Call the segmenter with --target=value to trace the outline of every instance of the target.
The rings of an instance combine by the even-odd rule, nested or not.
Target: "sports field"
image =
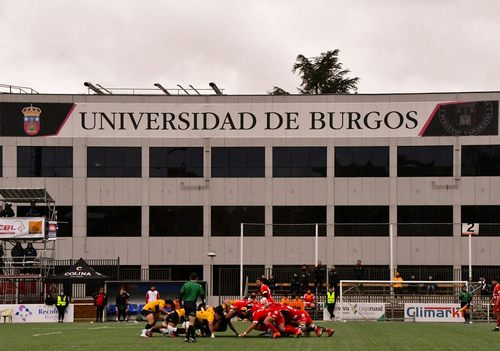
[[[186,344],[183,337],[171,338],[162,338],[161,334],[154,334],[154,338],[143,338],[139,336],[144,323],[118,323],[110,322],[99,324],[81,323],[46,324],[0,324],[0,340],[1,349],[10,351],[43,350],[77,351],[84,350],[95,351],[104,350],[140,350],[166,348],[170,351],[192,349],[217,350],[264,350],[268,351],[305,350],[347,350],[351,351],[388,350],[461,350],[468,349],[483,350],[496,348],[500,340],[500,332],[491,332],[495,324],[477,323],[466,325],[459,323],[418,323],[386,322],[316,323],[323,326],[333,327],[336,331],[332,338],[314,336],[298,338],[289,337],[274,339],[259,336],[255,330],[244,338],[237,338],[231,331],[216,334],[216,339],[198,338],[198,343]],[[235,327],[242,332],[248,327],[248,323],[236,322]]]

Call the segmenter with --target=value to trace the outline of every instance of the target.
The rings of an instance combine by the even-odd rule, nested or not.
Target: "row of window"
[[[397,206],[397,236],[453,236],[453,206]],[[87,206],[87,237],[104,237],[141,236],[141,206]],[[389,236],[389,206],[336,206],[334,210],[335,221],[334,236]],[[149,237],[203,236],[203,206],[149,206],[150,220]],[[241,223],[245,223],[244,236],[265,236],[265,206],[211,206],[211,235],[216,237],[227,236],[241,236]],[[310,223],[327,223],[327,211],[325,206],[274,206],[272,210],[273,236],[315,236],[315,226]],[[461,223],[480,223],[480,236],[500,236],[500,206],[461,206]],[[58,206],[58,220],[62,222],[59,226],[58,236],[71,236],[73,218],[71,206]],[[17,215],[22,216],[29,211],[29,206],[17,206]],[[326,236],[326,224],[320,224],[318,236]],[[40,207],[40,215],[45,215],[44,208]],[[305,224],[300,227],[295,224]]]
[[[397,177],[422,177],[426,176],[447,177],[453,176],[453,146],[397,146]],[[27,146],[17,146],[17,167],[18,177],[73,177],[73,147]],[[335,147],[335,177],[389,177],[389,146],[356,146],[354,147]],[[204,153],[202,147],[149,147],[149,161],[150,177],[156,178],[169,177],[204,177]],[[87,147],[87,177],[142,177],[142,152],[140,147]],[[265,147],[211,147],[211,177],[265,177]],[[273,147],[273,177],[327,177],[327,147]],[[500,145],[464,145],[462,149],[462,176],[500,176]]]

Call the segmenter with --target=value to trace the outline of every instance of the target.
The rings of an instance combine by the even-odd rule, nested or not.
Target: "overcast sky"
[[[119,1],[93,0],[78,1],[58,0],[31,1],[23,0],[0,0],[0,84],[28,86],[42,93],[87,93],[83,83],[87,81],[109,88],[154,88],[153,83],[158,82],[167,88],[177,88],[177,84],[205,90],[212,80],[227,94],[266,94],[274,85],[296,94],[301,79],[290,71],[299,53],[311,58],[328,50],[339,49],[342,66],[351,70],[351,77],[360,77],[359,93],[467,91],[500,91],[500,0],[463,1],[443,0],[360,0],[337,1],[253,0],[249,1],[223,0],[176,1],[124,0]]]

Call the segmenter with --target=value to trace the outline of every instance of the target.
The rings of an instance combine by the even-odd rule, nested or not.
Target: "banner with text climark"
[[[404,316],[406,322],[414,322],[412,321],[421,322],[463,322],[463,312],[460,312],[460,304],[455,304],[413,303],[409,303],[404,305],[405,317]]]
[[[406,137],[498,135],[498,95],[488,94],[497,96],[497,100],[457,101],[421,101],[375,102],[369,97],[353,96],[352,102],[296,102],[298,98],[289,103],[274,102],[234,103],[230,102],[210,103],[202,102],[172,103],[40,103],[0,102],[0,136],[14,137],[82,137],[125,138],[261,138],[372,137]]]

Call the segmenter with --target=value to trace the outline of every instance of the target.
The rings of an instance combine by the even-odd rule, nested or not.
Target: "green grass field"
[[[42,350],[65,351],[90,350],[94,351],[107,350],[151,350],[168,347],[168,351],[192,349],[217,350],[248,350],[283,351],[287,348],[291,350],[326,350],[330,349],[354,351],[359,350],[367,351],[374,350],[462,350],[466,349],[485,350],[496,348],[500,340],[500,332],[492,332],[494,323],[477,323],[466,325],[459,323],[414,323],[392,322],[366,322],[336,323],[320,322],[316,324],[336,329],[332,338],[314,336],[298,338],[289,337],[274,339],[258,336],[258,332],[254,331],[244,338],[237,338],[231,331],[217,334],[215,339],[199,338],[197,343],[186,344],[183,337],[171,338],[162,338],[160,334],[154,334],[154,338],[143,338],[139,336],[144,323],[118,323],[110,322],[99,324],[82,323],[46,324],[0,324],[1,349],[11,351]],[[244,331],[249,324],[238,322],[234,324],[239,331]]]

